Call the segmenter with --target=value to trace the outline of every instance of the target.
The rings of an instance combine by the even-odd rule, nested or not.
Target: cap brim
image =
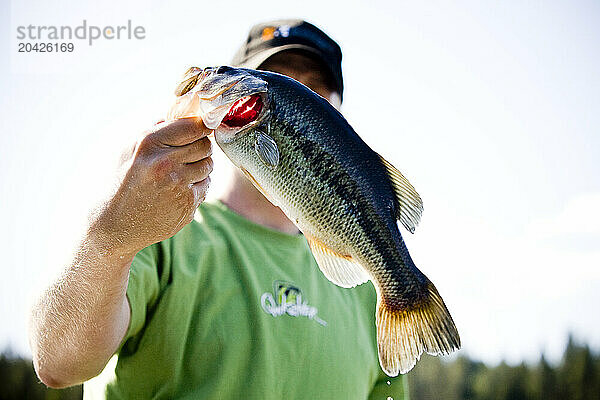
[[[256,69],[270,57],[274,55],[283,51],[289,50],[296,49],[304,50],[315,54],[321,58],[323,58],[321,54],[311,47],[299,44],[290,44],[267,49],[249,58],[241,63],[232,64],[234,65],[232,66],[252,69]]]
[[[232,63],[232,66],[252,69],[256,69],[269,58],[274,55],[283,51],[297,49],[306,51],[314,54],[322,60],[324,65],[330,72],[331,76],[335,77],[336,73],[331,68],[324,60],[324,56],[313,48],[311,47],[299,44],[289,44],[265,50],[249,58],[241,63]],[[334,80],[338,86],[336,91],[340,97],[340,103],[342,98],[341,87],[339,87],[340,83],[338,80]]]

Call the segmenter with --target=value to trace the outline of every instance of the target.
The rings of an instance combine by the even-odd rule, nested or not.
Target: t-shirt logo
[[[290,283],[276,280],[273,284],[273,293],[267,292],[263,293],[261,297],[261,303],[263,310],[274,317],[278,317],[285,314],[295,317],[307,317],[326,327],[327,322],[317,316],[318,311],[316,307],[310,306],[306,300],[303,301],[302,292],[300,288]]]

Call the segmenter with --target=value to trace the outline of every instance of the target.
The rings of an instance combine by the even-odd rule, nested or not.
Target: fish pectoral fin
[[[320,269],[328,280],[341,287],[348,288],[359,285],[368,281],[370,277],[364,268],[353,260],[350,256],[341,255],[326,247],[316,239],[306,236],[309,246]]]
[[[402,173],[380,155],[378,155],[386,169],[395,192],[396,198],[400,206],[396,212],[396,217],[409,232],[414,233],[415,229],[419,222],[423,211],[423,203],[420,196],[412,185],[402,174]]]
[[[257,154],[260,160],[266,165],[270,167],[276,167],[279,162],[279,150],[276,143],[270,136],[263,132],[257,130],[256,134],[256,138],[254,147]]]

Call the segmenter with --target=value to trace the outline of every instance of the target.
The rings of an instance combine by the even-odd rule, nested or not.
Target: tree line
[[[451,361],[443,360],[437,357],[424,356],[414,369],[408,375],[410,395],[411,400],[556,400],[600,400],[600,354],[593,352],[587,345],[579,344],[570,337],[561,360],[558,364],[549,363],[544,356],[535,364],[529,365],[524,363],[514,366],[509,365],[503,362],[496,366],[489,366],[481,362],[472,360],[466,356],[460,356]],[[82,387],[78,386],[61,390],[48,389],[37,379],[30,360],[14,354],[7,350],[0,355],[0,400],[24,399],[71,400],[82,398]]]
[[[408,376],[411,396],[411,400],[431,400],[435,399],[454,400],[569,400],[600,400],[600,355],[592,352],[588,346],[579,344],[570,336],[560,362],[556,365],[549,363],[543,355],[537,363],[530,365],[523,363],[515,366],[511,366],[503,362],[496,366],[489,366],[481,362],[474,361],[465,356],[460,356],[449,363],[437,357],[424,356],[412,372]]]

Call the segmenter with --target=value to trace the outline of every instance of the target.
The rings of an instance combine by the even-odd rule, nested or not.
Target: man
[[[353,289],[342,289],[332,284],[321,274],[304,238],[281,211],[266,200],[241,173],[235,173],[229,189],[219,202],[202,204],[208,187],[212,166],[209,130],[197,119],[184,119],[157,126],[138,143],[130,155],[119,190],[93,218],[72,264],[60,279],[44,293],[32,312],[31,343],[37,374],[50,387],[64,387],[88,380],[101,372],[113,354],[119,355],[116,367],[107,368],[101,376],[109,378],[99,391],[108,398],[130,398],[369,399],[404,398],[404,379],[385,377],[378,364],[374,318],[376,294],[370,282]],[[253,26],[246,43],[234,58],[233,65],[270,70],[292,76],[338,107],[342,97],[341,52],[338,45],[319,29],[303,21],[285,20]],[[94,389],[90,384],[84,391],[91,399]]]

